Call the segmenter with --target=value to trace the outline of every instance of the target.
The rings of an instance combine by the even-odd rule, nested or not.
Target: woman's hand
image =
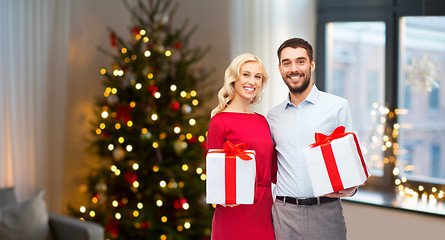
[[[240,205],[238,204],[221,204],[221,206],[226,207],[234,207]]]

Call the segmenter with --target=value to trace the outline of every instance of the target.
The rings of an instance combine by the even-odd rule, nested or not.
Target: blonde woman
[[[248,150],[256,150],[256,186],[254,203],[250,205],[217,205],[214,214],[212,224],[212,240],[247,240],[252,239],[275,240],[272,223],[271,209],[273,202],[271,191],[271,180],[272,176],[271,169],[274,148],[267,121],[261,114],[251,112],[250,106],[260,101],[262,89],[268,79],[268,75],[261,60],[255,55],[247,53],[237,56],[231,63],[225,73],[224,85],[218,93],[219,104],[212,112],[207,138],[207,149],[222,149],[224,142],[229,141],[234,144],[245,143]]]

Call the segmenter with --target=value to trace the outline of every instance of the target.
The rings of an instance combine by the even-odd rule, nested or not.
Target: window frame
[[[393,113],[398,105],[398,88],[399,74],[398,70],[399,50],[399,18],[406,16],[445,16],[445,6],[441,0],[370,0],[366,1],[344,0],[317,0],[317,6],[316,53],[315,53],[317,65],[316,72],[317,79],[316,80],[318,88],[322,90],[326,90],[326,55],[327,51],[326,28],[327,23],[334,22],[362,22],[375,21],[382,22],[386,25],[385,64],[385,92],[384,96],[386,105]],[[373,191],[390,195],[395,196],[395,186],[394,182],[396,178],[393,173],[395,166],[395,155],[390,151],[386,151],[384,157],[390,160],[388,163],[384,164],[383,177],[372,177],[363,188],[368,191]],[[420,184],[426,188],[439,187],[445,190],[445,184],[422,182],[410,180],[405,183],[406,186],[414,188]],[[394,118],[388,119],[386,127],[387,134],[392,131],[393,124],[397,122],[396,114]]]

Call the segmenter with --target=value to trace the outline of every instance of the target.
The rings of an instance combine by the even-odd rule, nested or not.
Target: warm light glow
[[[135,86],[136,89],[140,90],[142,88],[142,84],[141,83],[137,83]]]
[[[126,148],[127,151],[130,152],[134,149],[133,148],[131,145],[127,145]]]
[[[396,185],[400,185],[401,184],[401,180],[400,179],[396,179],[395,182]]]
[[[142,29],[140,31],[140,35],[145,35],[146,34],[146,30]]]
[[[85,213],[86,211],[86,210],[85,206],[81,206],[80,209],[80,210],[81,213]]]
[[[150,79],[152,79],[154,75],[152,73],[148,73],[150,74],[147,74],[147,78]]]
[[[124,55],[127,51],[127,49],[126,48],[122,48],[121,51]]]
[[[132,166],[132,167],[134,170],[138,170],[139,166],[138,163],[134,163]]]
[[[165,223],[166,221],[167,223],[167,217],[166,216],[162,216],[161,219],[161,221]]]
[[[166,240],[167,239],[166,235],[161,235],[160,240]]]
[[[96,204],[98,202],[98,198],[96,197],[97,196],[93,197],[91,201],[92,201],[93,204]]]
[[[200,178],[201,178],[202,181],[205,181],[206,179],[206,174],[201,174]]]
[[[147,43],[148,41],[149,43],[149,38],[148,37],[144,37],[143,40],[143,42]]]
[[[106,74],[106,69],[104,68],[103,67],[100,71],[100,72],[102,75]]]
[[[134,209],[133,214],[134,217],[138,217],[139,215],[139,211],[135,210]]]
[[[432,191],[433,193],[437,192],[437,188],[436,187],[432,187]]]
[[[119,176],[121,173],[122,172],[118,169],[117,168],[115,172],[114,172],[116,176]]]
[[[166,51],[165,52],[165,56],[170,57],[172,54],[173,53],[169,50],[168,50]]]
[[[171,85],[170,88],[171,91],[176,91],[177,90],[177,86],[175,85]]]
[[[184,98],[188,95],[187,94],[185,91],[181,91],[180,96]]]
[[[184,210],[188,210],[189,208],[189,204],[187,203],[183,203],[182,207],[183,207]]]
[[[139,182],[138,181],[134,181],[133,183],[133,187],[136,188],[140,187],[139,186]]]
[[[154,167],[153,165],[153,170],[154,172],[158,172],[159,171],[159,167],[155,165]]]
[[[177,226],[177,231],[181,232],[183,229],[183,227],[181,226]]]
[[[114,207],[118,207],[118,201],[116,200],[115,199],[112,203],[113,208]]]
[[[174,131],[176,134],[180,133],[181,129],[180,127],[176,126],[174,129]]]
[[[192,119],[189,120],[189,124],[192,126],[194,126],[196,124],[196,120],[192,118]]]
[[[143,207],[143,205],[140,201],[137,205],[138,210],[139,209],[142,209]]]
[[[162,188],[166,187],[167,184],[166,183],[163,179],[161,182],[160,180],[160,185]]]
[[[160,92],[156,92],[154,95],[155,98],[158,99],[161,97],[161,93]]]
[[[197,95],[197,92],[194,90],[193,89],[190,93],[191,96],[194,97]]]
[[[108,112],[104,111],[104,113],[103,111],[101,115],[102,117],[102,118],[106,119],[108,116]]]
[[[120,213],[116,213],[115,216],[116,219],[121,219],[121,214]]]
[[[199,103],[200,102],[196,99],[195,98],[192,102],[192,105],[197,106]]]
[[[184,184],[181,180],[178,184],[178,185],[180,188],[184,187]]]
[[[108,148],[111,152],[114,148],[114,145],[113,144],[109,144],[108,147]]]
[[[116,123],[115,125],[115,129],[119,130],[121,127],[120,123]]]
[[[398,175],[400,171],[399,168],[395,167],[393,170],[393,175],[396,176]]]
[[[124,138],[123,137],[119,137],[118,140],[119,143],[123,143],[124,142]]]
[[[186,136],[186,138],[190,140],[193,136],[191,133],[187,133]]]
[[[102,133],[101,129],[96,129],[96,134],[99,135]]]
[[[152,114],[151,118],[154,122],[155,121],[158,119],[158,115],[156,114]]]
[[[110,168],[111,171],[114,172],[117,170],[117,166],[116,165],[112,165]]]
[[[425,188],[421,185],[419,185],[418,188],[419,191],[423,191],[424,189]]]
[[[130,127],[134,126],[133,125],[133,122],[131,120],[127,122],[127,126]]]
[[[189,229],[191,226],[190,222],[185,222],[184,224],[184,228]]]
[[[156,205],[159,207],[161,207],[163,204],[162,200],[157,200]]]
[[[102,129],[105,129],[106,126],[105,123],[100,123],[99,127]]]
[[[89,212],[90,217],[95,217],[95,210],[94,212],[93,210]]]
[[[144,52],[144,55],[145,57],[149,57],[151,54],[151,52],[147,50],[147,51]]]
[[[185,171],[187,171],[189,168],[187,164],[183,164],[182,166],[182,170]]]
[[[198,139],[199,142],[204,142],[205,141],[205,137],[203,136],[199,136]]]
[[[148,129],[146,128],[144,128],[140,131],[144,134],[146,134],[148,131]]]
[[[197,174],[201,174],[203,171],[203,169],[201,168],[197,168],[196,171]]]
[[[152,146],[154,147],[152,148],[156,148],[155,149],[159,147],[159,144],[157,142],[153,142]]]

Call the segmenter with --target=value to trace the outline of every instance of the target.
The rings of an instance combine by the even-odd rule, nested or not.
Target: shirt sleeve
[[[354,125],[353,123],[351,106],[350,106],[349,102],[345,99],[343,105],[340,109],[338,113],[338,119],[339,121],[338,126],[343,126],[345,127],[345,131],[348,132],[355,131]]]
[[[218,116],[214,116],[211,120],[209,125],[209,129],[207,135],[207,150],[212,149],[221,149],[223,148],[223,144],[226,140],[224,125],[224,122],[222,118]]]

